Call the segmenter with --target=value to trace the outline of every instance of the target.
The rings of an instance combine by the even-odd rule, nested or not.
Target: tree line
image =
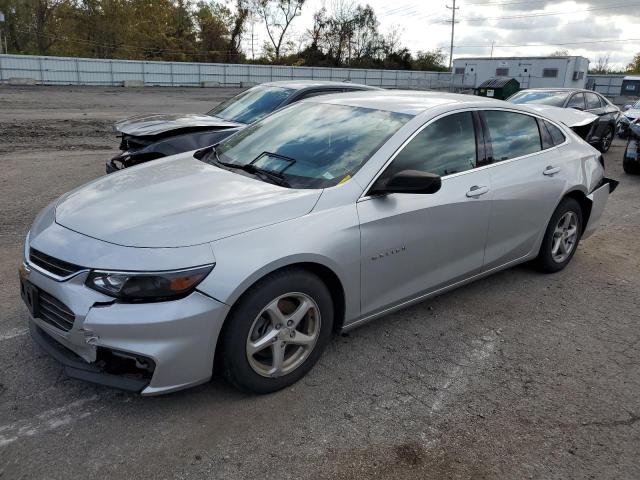
[[[353,0],[335,0],[329,9],[323,8],[313,14],[313,25],[302,35],[295,38],[291,30],[307,0],[228,0],[224,1],[182,0],[0,0],[0,12],[4,12],[6,21],[0,25],[6,38],[9,53],[128,59],[206,62],[278,64],[335,67],[346,67],[445,71],[447,55],[438,49],[413,54],[402,44],[397,33],[383,34],[379,29],[379,23],[372,6],[356,4]],[[256,25],[261,25],[268,35],[263,44],[249,47],[250,53],[244,47]]]

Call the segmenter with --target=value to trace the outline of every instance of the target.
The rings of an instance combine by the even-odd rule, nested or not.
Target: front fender
[[[215,241],[211,245],[216,257],[216,265],[213,271],[198,287],[203,293],[229,305],[233,305],[251,285],[272,272],[284,267],[307,263],[320,265],[332,271],[339,280],[345,295],[345,321],[358,317],[360,308],[360,234],[356,208],[354,204],[310,214],[306,216],[272,225]]]

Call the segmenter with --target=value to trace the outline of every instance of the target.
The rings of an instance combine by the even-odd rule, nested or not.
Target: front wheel
[[[606,129],[600,141],[599,148],[600,152],[605,153],[609,150],[613,141],[615,134],[614,128],[610,124]]]
[[[261,394],[270,393],[291,385],[304,376],[318,360],[331,334],[333,323],[333,302],[328,289],[320,278],[308,271],[295,269],[277,272],[260,281],[244,294],[232,311],[223,332],[222,357],[225,378],[239,390]]]
[[[575,253],[583,230],[582,225],[583,220],[582,211],[579,203],[573,198],[566,197],[562,200],[552,216],[546,230],[538,256],[535,261],[538,269],[546,273],[552,273],[560,271],[568,264]]]

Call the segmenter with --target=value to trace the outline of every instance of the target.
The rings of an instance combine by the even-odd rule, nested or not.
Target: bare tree
[[[608,74],[611,70],[609,62],[610,60],[610,54],[606,54],[606,55],[598,57],[594,67],[590,71],[595,74]]]
[[[564,57],[569,56],[569,51],[565,49],[560,49],[550,54],[551,57]]]
[[[254,0],[254,11],[264,22],[270,42],[272,43],[275,60],[279,59],[281,55],[283,46],[286,44],[285,37],[290,26],[295,17],[299,15],[306,0]]]

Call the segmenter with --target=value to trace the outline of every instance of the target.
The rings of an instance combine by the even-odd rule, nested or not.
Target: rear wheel
[[[297,269],[278,272],[267,277],[256,284],[240,299],[230,315],[223,333],[222,356],[225,376],[230,383],[241,390],[261,394],[273,392],[293,384],[307,373],[318,360],[331,334],[333,321],[333,304],[329,291],[320,278],[309,272]]]
[[[547,227],[540,250],[535,262],[538,268],[542,271],[548,273],[556,272],[562,270],[568,264],[575,253],[581,236],[583,219],[580,204],[573,198],[566,197],[561,202],[552,216]]]

